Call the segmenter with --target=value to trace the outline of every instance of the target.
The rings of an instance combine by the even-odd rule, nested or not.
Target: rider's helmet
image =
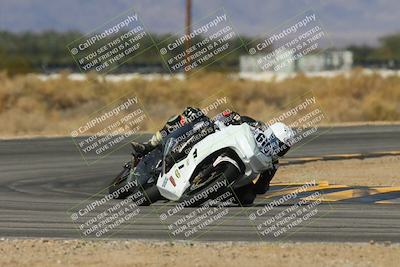
[[[166,123],[163,129],[164,130],[166,130],[171,133],[172,132],[189,123],[194,122],[194,123],[201,119],[205,117],[204,113],[198,108],[188,107],[186,107],[181,114],[170,117]]]
[[[295,132],[288,126],[282,122],[278,122],[271,125],[270,127],[272,131],[272,132],[279,141],[279,143],[280,151],[276,154],[280,157],[281,157],[287,153],[293,143],[293,140],[295,136]]]
[[[205,116],[203,112],[200,109],[191,107],[186,107],[180,115],[175,115],[169,118],[166,124],[166,125],[169,129],[169,127],[179,125],[177,126],[182,126],[190,122],[196,121],[196,120]]]
[[[295,133],[290,127],[285,124],[281,122],[278,122],[271,125],[264,130],[259,132],[256,136],[256,140],[259,147],[260,147],[264,154],[274,157],[281,157],[287,153],[294,141]]]
[[[197,108],[190,107],[186,107],[182,113],[181,116],[181,123],[183,124],[196,121],[199,119],[203,118],[205,115],[202,111],[201,109]]]

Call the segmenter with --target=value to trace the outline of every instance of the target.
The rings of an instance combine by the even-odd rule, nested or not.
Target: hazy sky
[[[335,46],[339,47],[354,43],[359,44],[376,44],[379,37],[389,33],[400,32],[400,0],[265,0],[193,0],[193,10],[194,22],[220,7],[224,7],[230,16],[239,32],[244,35],[253,36],[268,32],[294,16],[307,9],[312,8],[316,10],[332,39]],[[89,32],[119,14],[132,7],[137,11],[140,17],[150,31],[161,33],[181,31],[184,25],[184,0],[0,0],[0,29],[15,31],[39,31],[51,29],[60,31],[71,30],[79,30],[85,32]]]

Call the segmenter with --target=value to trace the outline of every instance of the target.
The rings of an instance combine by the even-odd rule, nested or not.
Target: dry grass
[[[286,106],[299,96],[312,90],[328,117],[326,122],[395,121],[400,121],[400,77],[390,77],[384,78],[378,75],[363,75],[360,70],[354,70],[349,77],[341,76],[333,78],[310,78],[300,75],[294,78],[282,81],[262,82],[243,80],[235,80],[226,75],[218,73],[201,73],[184,80],[173,79],[148,81],[141,79],[117,82],[107,82],[93,75],[89,75],[86,81],[77,81],[69,80],[65,74],[58,80],[42,81],[31,75],[9,77],[5,74],[0,74],[0,122],[2,126],[0,130],[0,135],[16,135],[67,134],[87,118],[89,114],[126,94],[136,95],[150,115],[152,122],[145,126],[149,130],[153,130],[172,114],[179,112],[184,107],[190,105],[197,105],[207,97],[219,92],[228,97],[230,103],[239,113],[248,115],[265,120],[273,114],[284,111]]]
[[[231,242],[213,242],[209,243],[193,242],[168,242],[124,240],[97,240],[93,241],[77,240],[53,240],[8,240],[0,241],[0,249],[3,253],[0,262],[1,266],[39,267],[62,266],[79,266],[98,267],[103,266],[124,267],[155,266],[167,267],[200,266],[204,267],[217,266],[221,267],[230,266],[285,266],[308,267],[325,266],[330,267],[337,266],[368,267],[372,266],[376,267],[383,266],[387,267],[398,266],[400,248],[399,244],[381,243],[325,243],[292,243],[270,242],[259,243]]]

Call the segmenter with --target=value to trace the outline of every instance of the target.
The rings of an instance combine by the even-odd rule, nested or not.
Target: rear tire
[[[128,163],[124,166],[124,169],[115,177],[113,181],[110,185],[108,189],[109,189],[109,194],[113,194],[114,198],[117,199],[123,199],[129,196],[133,192],[134,188],[131,188],[131,190],[122,192],[119,194],[115,193],[117,192],[126,185],[127,185],[127,178],[129,175],[131,169],[131,165],[132,164]]]
[[[151,186],[143,190],[143,191],[140,189],[144,195],[146,199],[140,206],[148,206],[157,201],[162,199],[162,197],[156,185],[155,184]]]
[[[113,195],[115,199],[124,199],[126,198],[135,192],[141,191],[144,196],[147,199],[141,203],[140,206],[147,206],[157,201],[162,199],[162,198],[155,183],[143,189],[141,186],[132,187],[127,191],[122,192],[118,194],[116,193],[122,188],[128,184],[128,178],[131,169],[131,165],[129,163],[124,166],[124,168],[117,176],[109,187],[109,193]]]

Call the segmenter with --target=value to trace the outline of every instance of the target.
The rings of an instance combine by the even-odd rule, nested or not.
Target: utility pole
[[[191,27],[192,13],[191,15],[192,4],[191,0],[186,0],[186,7],[185,26],[186,30],[185,33],[187,36],[190,35],[191,31]],[[191,40],[189,39],[185,39],[184,47],[185,51],[185,56],[186,64],[184,65],[188,66],[190,65],[189,58],[190,54],[186,52],[191,46]]]

